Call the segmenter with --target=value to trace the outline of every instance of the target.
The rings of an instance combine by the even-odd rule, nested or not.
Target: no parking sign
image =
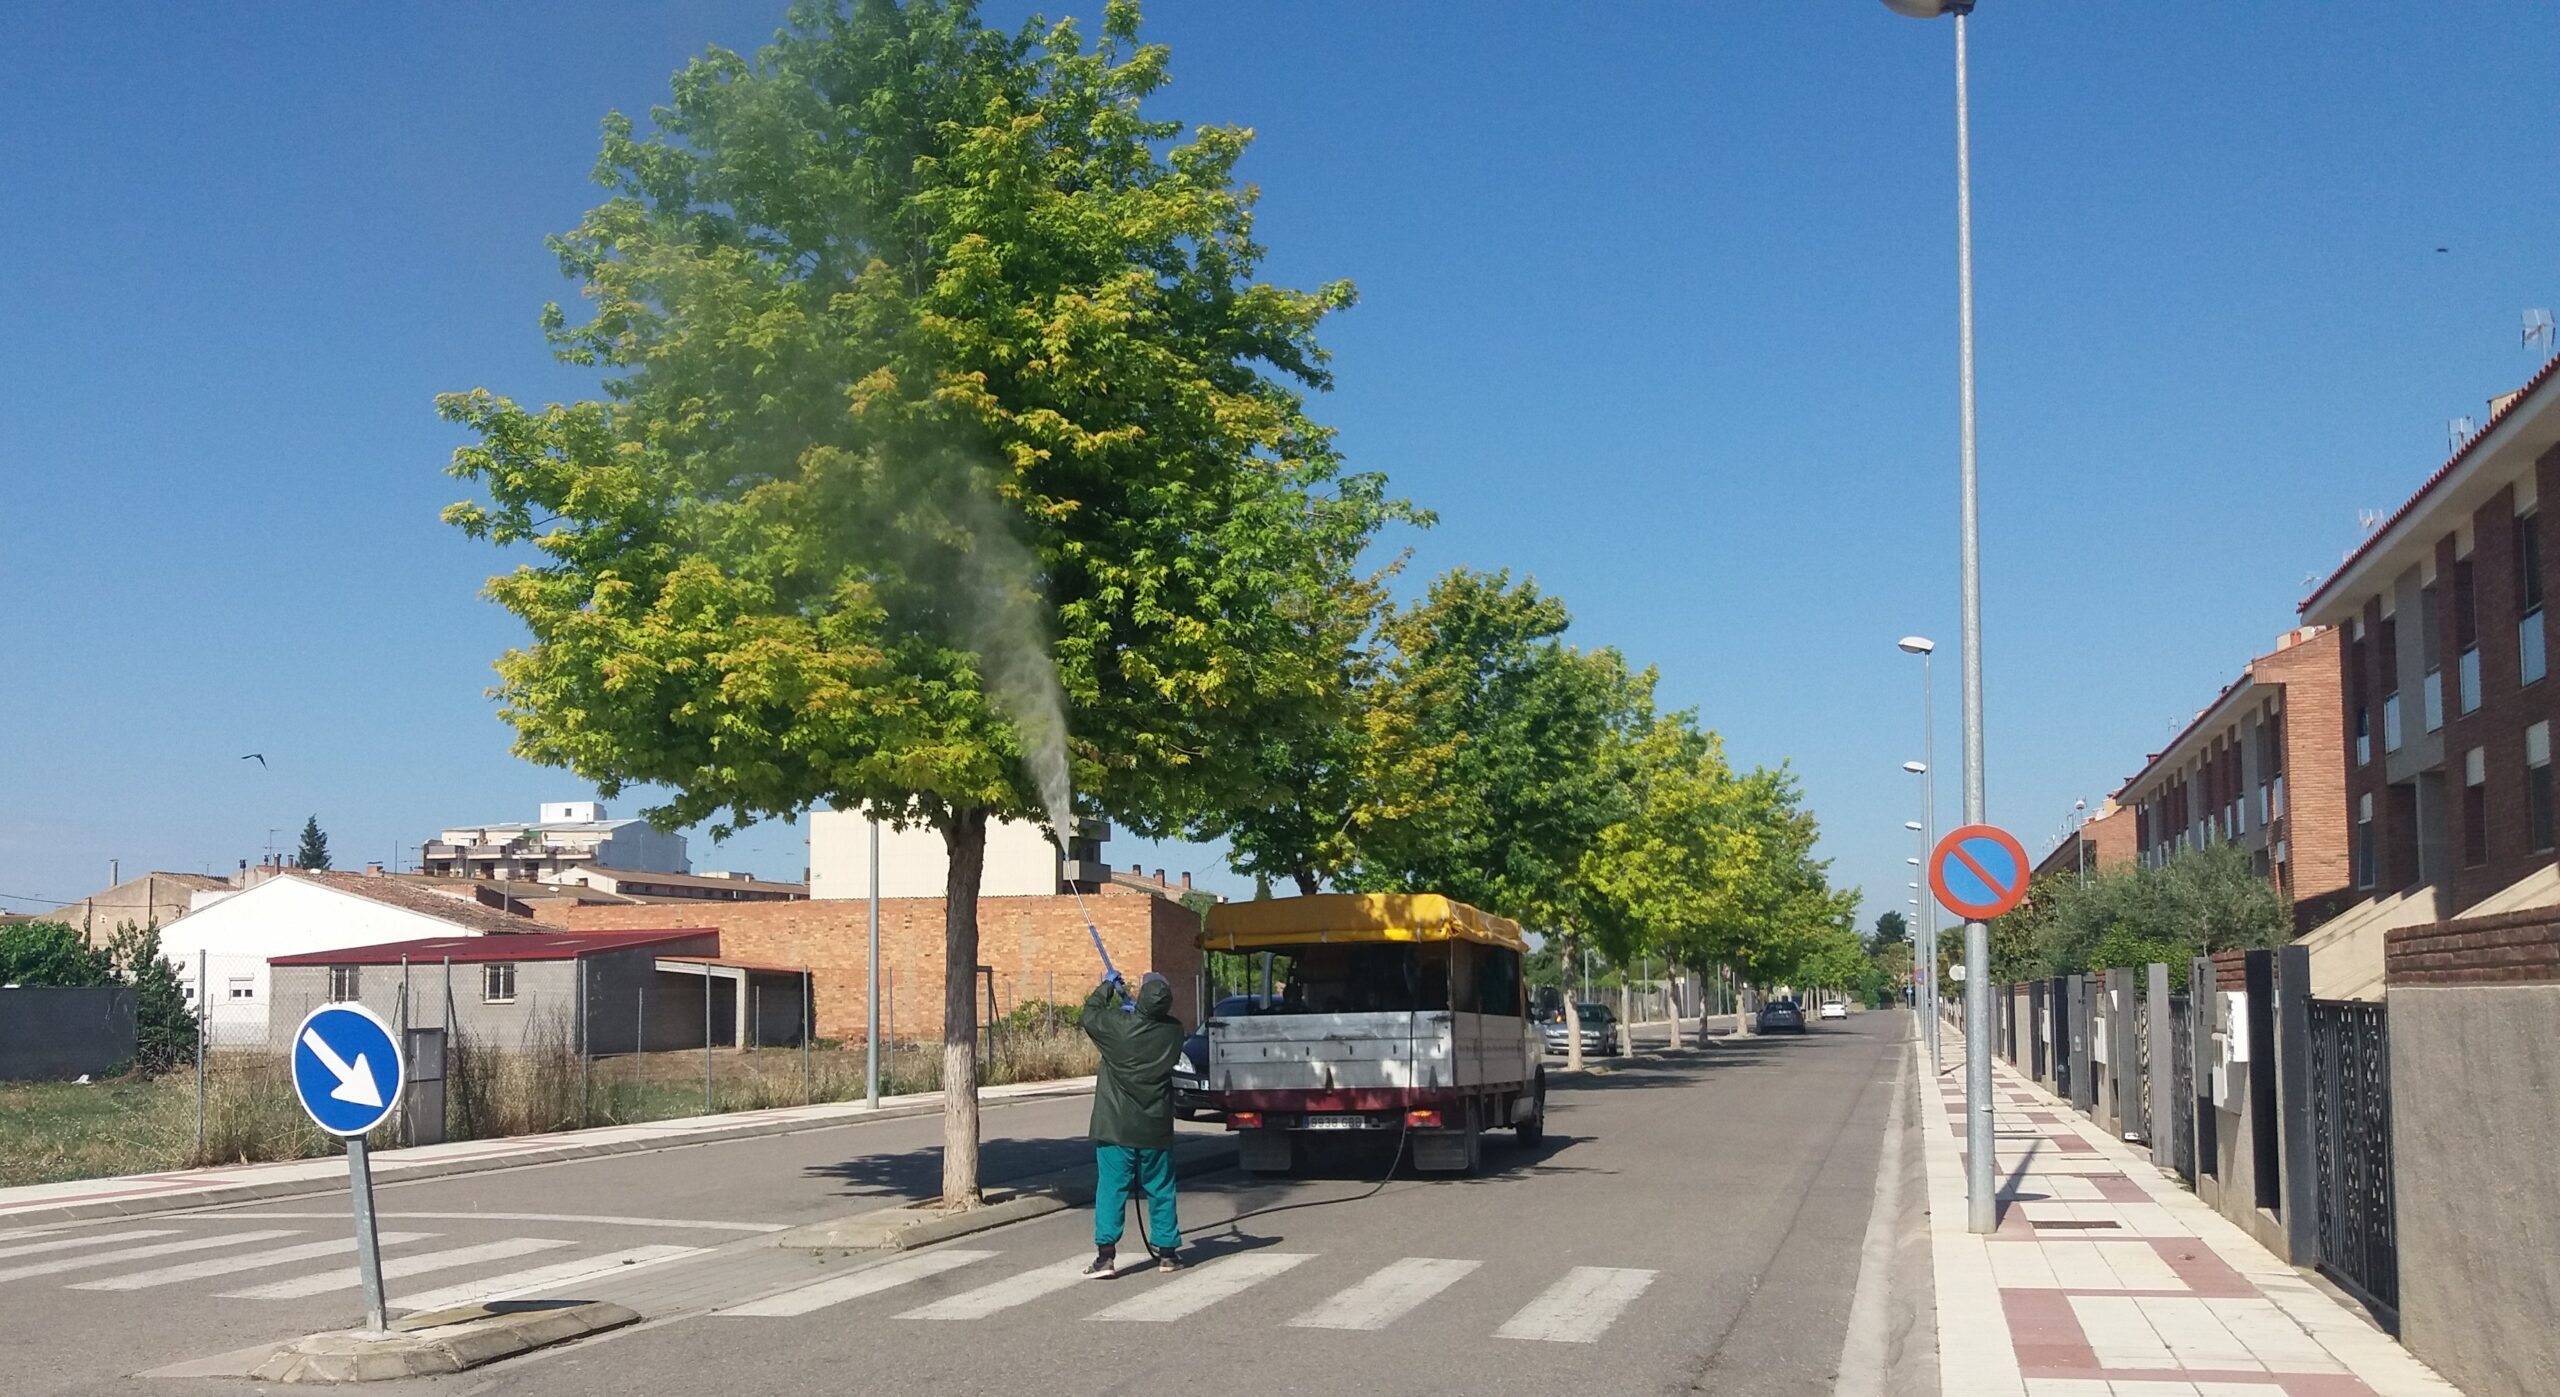
[[[2006,831],[1986,824],[1965,826],[1950,832],[1933,848],[1928,865],[1932,890],[1943,908],[1969,921],[1985,921],[2011,910],[2024,898],[2031,869],[2022,845]]]

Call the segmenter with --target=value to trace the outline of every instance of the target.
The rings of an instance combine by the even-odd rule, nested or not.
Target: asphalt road
[[[817,1259],[771,1246],[768,1232],[925,1194],[936,1182],[938,1118],[883,1122],[384,1187],[385,1257],[395,1307],[499,1293],[622,1300],[650,1317],[644,1326],[459,1377],[371,1391],[619,1396],[658,1391],[1074,1393],[1193,1387],[1249,1366],[1258,1391],[1547,1394],[1600,1382],[1627,1391],[1827,1393],[1842,1342],[1906,1015],[1865,1014],[1799,1038],[1734,1040],[1553,1085],[1548,1139],[1533,1150],[1499,1139],[1477,1180],[1397,1176],[1375,1191],[1384,1156],[1349,1152],[1288,1181],[1215,1174],[1184,1183],[1184,1218],[1198,1264],[1173,1278],[1136,1270],[1108,1282],[1047,1278],[1090,1257],[1089,1215],[1068,1214],[1000,1229],[901,1258]],[[352,1322],[357,1316],[343,1194],[0,1236],[0,1392],[122,1393],[151,1368]],[[1001,1106],[985,1116],[990,1183],[1086,1160],[1084,1100]],[[159,1379],[153,1392],[242,1391],[236,1384]]]

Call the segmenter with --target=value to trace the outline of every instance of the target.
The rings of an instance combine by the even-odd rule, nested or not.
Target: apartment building
[[[2137,814],[2110,798],[2063,837],[2035,867],[2033,877],[2041,878],[2060,875],[2085,876],[2137,858]]]
[[[684,837],[633,818],[613,819],[600,801],[544,802],[537,820],[448,828],[422,846],[419,872],[431,875],[490,880],[557,881],[573,870],[596,867],[684,875],[691,871]]]
[[[2560,869],[2556,869],[2551,728],[2560,708],[2548,671],[2554,643],[2543,562],[2560,544],[2544,493],[2560,508],[2560,387],[2554,386],[2556,359],[2521,390],[2494,401],[2487,421],[2301,605],[2305,621],[2340,629],[2340,717],[2347,735],[2346,814],[2351,834],[2351,886],[2363,899],[2401,903],[2400,924],[2560,903]]]
[[[2345,761],[2340,725],[2340,635],[2334,630],[2312,625],[2280,636],[2275,649],[2252,660],[2178,735],[2115,794],[2115,803],[2134,812],[2134,848],[2144,864],[2157,866],[2179,852],[2228,841],[2246,849],[2257,872],[2294,900],[2298,927],[2312,926],[2336,909],[2348,894],[2349,862],[2345,809]]]

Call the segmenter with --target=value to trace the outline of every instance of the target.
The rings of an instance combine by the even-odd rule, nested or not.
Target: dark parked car
[[[1205,1020],[1203,1025],[1187,1037],[1182,1048],[1182,1056],[1175,1066],[1173,1080],[1176,1116],[1186,1120],[1197,1119],[1204,1114],[1213,1114],[1215,1109],[1207,1094],[1206,1066],[1209,1057]],[[1260,995],[1237,995],[1220,999],[1211,1009],[1210,1018],[1241,1017],[1264,1012],[1267,1004]]]
[[[1799,1004],[1791,999],[1776,999],[1765,1003],[1757,1015],[1757,1027],[1759,1032],[1790,1031],[1800,1033],[1807,1032],[1806,1018]]]
[[[1596,1003],[1581,1003],[1576,1006],[1582,1047],[1584,1052],[1614,1055],[1619,1051],[1620,1031],[1615,1015],[1607,1006]],[[1562,1056],[1568,1051],[1567,1027],[1563,1014],[1559,1011],[1540,1025],[1544,1052]]]

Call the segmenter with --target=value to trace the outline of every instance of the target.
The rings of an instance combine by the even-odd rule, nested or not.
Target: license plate
[[[1362,1130],[1372,1128],[1368,1118],[1357,1114],[1310,1114],[1304,1118],[1303,1128],[1309,1130]]]

